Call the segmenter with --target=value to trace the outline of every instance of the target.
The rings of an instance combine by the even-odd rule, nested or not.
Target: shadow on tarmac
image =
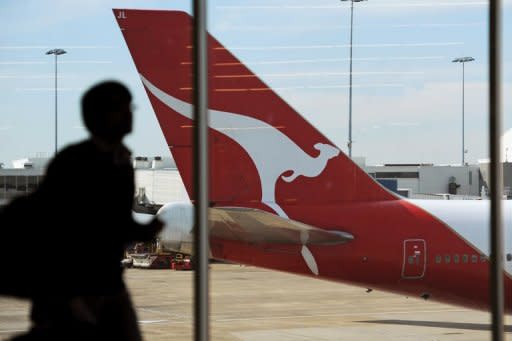
[[[404,320],[369,320],[367,321],[359,321],[357,322],[365,323],[384,324],[397,325],[420,326],[426,327],[445,328],[455,329],[476,330],[480,330],[484,331],[487,330],[491,330],[491,324],[471,323],[443,322],[435,321],[426,321]],[[512,333],[512,325],[505,325],[504,328],[505,332]]]

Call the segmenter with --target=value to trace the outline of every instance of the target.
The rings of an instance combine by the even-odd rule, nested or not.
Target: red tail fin
[[[208,34],[209,54],[209,83],[211,183],[210,198],[215,204],[251,207],[270,207],[281,216],[286,216],[285,212],[288,205],[319,204],[348,201],[395,200],[394,196],[377,184],[224,47],[212,36]],[[172,154],[176,161],[187,190],[192,194],[192,105],[192,19],[184,12],[168,11],[113,10],[154,109]]]

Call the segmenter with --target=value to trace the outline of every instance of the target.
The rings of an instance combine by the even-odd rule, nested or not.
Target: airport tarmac
[[[212,264],[210,270],[211,340],[279,341],[300,340],[490,340],[490,317],[488,313],[375,291],[366,294],[366,289],[250,267],[224,264]],[[145,340],[193,340],[193,272],[186,271],[129,269],[126,273],[126,279],[135,303]],[[0,297],[0,339],[4,340],[28,328],[27,312],[29,306],[27,302]],[[512,341],[512,317],[506,316],[506,340]]]

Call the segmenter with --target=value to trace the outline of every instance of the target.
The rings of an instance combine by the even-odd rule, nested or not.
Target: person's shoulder
[[[57,157],[62,156],[66,157],[84,153],[92,152],[95,148],[93,142],[90,140],[84,140],[82,141],[68,145],[57,154]]]
[[[76,163],[80,163],[80,159],[81,160],[87,159],[87,155],[91,153],[92,149],[91,142],[86,140],[80,142],[68,145],[61,150],[50,163],[49,169],[57,165],[61,168],[67,164],[71,166]]]

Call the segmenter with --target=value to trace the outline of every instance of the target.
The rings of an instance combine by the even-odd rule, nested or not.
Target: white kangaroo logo
[[[272,208],[279,216],[289,218],[276,202],[275,197],[275,186],[279,177],[287,182],[291,182],[301,175],[308,177],[317,177],[325,168],[329,160],[339,155],[340,151],[331,145],[321,143],[317,143],[313,146],[321,153],[316,157],[312,157],[305,152],[287,136],[273,126],[254,118],[235,113],[214,110],[210,110],[210,127],[229,137],[238,143],[248,154],[255,164],[260,177],[262,188],[262,202]],[[171,109],[187,118],[192,119],[193,106],[166,93],[155,86],[140,74],[143,83],[152,94]],[[293,171],[290,176],[281,176],[286,171]]]
[[[289,176],[281,176],[282,179],[287,182],[291,182],[295,180],[298,176],[302,175],[308,177],[317,177],[325,168],[328,161],[332,158],[337,156],[340,151],[336,148],[330,145],[321,143],[314,144],[314,148],[320,151],[319,157],[312,158],[301,150],[300,151],[302,152],[297,159],[299,161],[306,161],[310,164],[304,167],[304,162],[301,164],[297,164],[296,168],[287,169],[294,172]],[[299,158],[305,154],[308,158],[303,158]],[[296,159],[292,157],[293,160],[296,160]]]

